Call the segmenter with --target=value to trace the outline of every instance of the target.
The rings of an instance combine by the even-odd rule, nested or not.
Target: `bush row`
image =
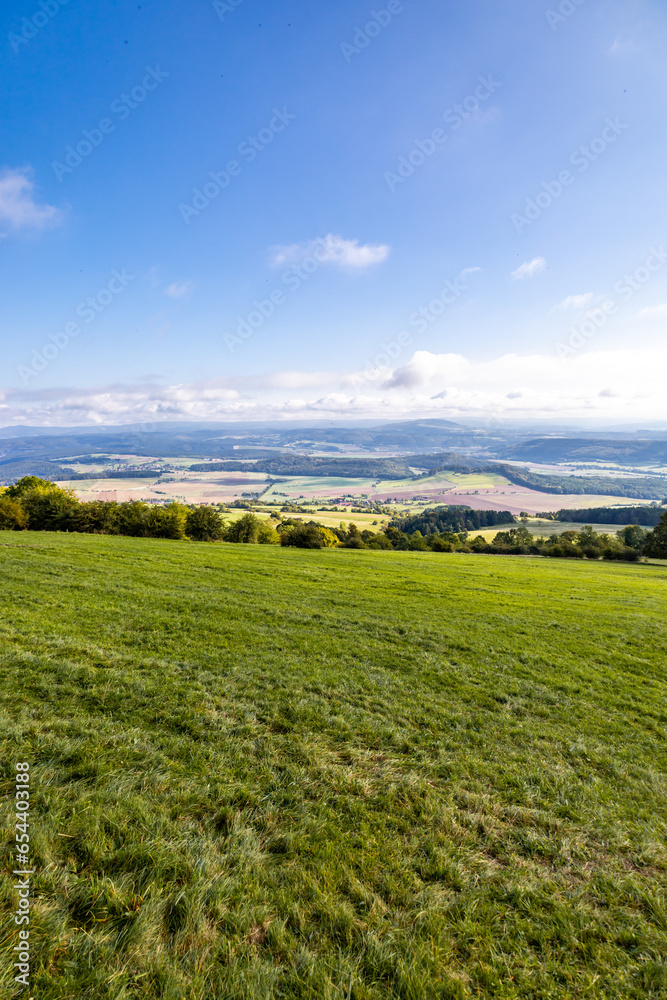
[[[391,524],[379,533],[359,529],[355,524],[329,528],[315,522],[273,517],[277,524],[261,520],[251,511],[229,525],[217,509],[209,506],[188,506],[177,502],[158,507],[139,501],[122,502],[104,501],[79,502],[73,492],[31,475],[0,491],[0,529],[64,531],[252,544],[274,544],[304,548],[344,547],[406,551],[461,552],[637,561],[641,555],[667,559],[667,511],[653,531],[647,532],[638,525],[629,525],[612,535],[596,533],[589,524],[578,531],[566,531],[546,539],[536,539],[524,525],[498,532],[490,543],[480,535],[471,538],[468,531],[434,531],[430,522],[425,536],[418,530],[408,533]]]

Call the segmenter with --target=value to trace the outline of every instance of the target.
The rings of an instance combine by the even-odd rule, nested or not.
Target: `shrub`
[[[653,558],[667,559],[667,511],[661,517],[659,525],[652,531],[647,536],[643,551],[646,556]]]
[[[84,533],[118,533],[118,503],[111,501],[91,501],[78,504],[72,511],[70,515],[70,522],[71,530]]]
[[[314,524],[304,524],[297,527],[294,527],[280,534],[280,542],[282,546],[286,546],[315,549],[324,547],[324,540],[320,532]]]
[[[301,522],[282,532],[280,536],[280,545],[314,549],[328,547],[334,547],[339,543],[335,533],[324,527],[313,522],[305,523]]]
[[[72,530],[71,517],[78,504],[76,497],[71,491],[62,489],[49,482],[42,485],[33,486],[20,495],[20,504],[28,519],[28,525],[31,530],[63,531]]]
[[[146,528],[150,537],[180,540],[186,538],[186,525],[188,510],[184,505],[174,502],[164,507],[149,507],[146,517]]]
[[[335,533],[330,529],[324,526],[319,526],[319,530],[323,537],[325,542],[325,547],[333,548],[338,547],[339,541]]]
[[[599,559],[602,553],[600,549],[596,546],[585,545],[581,548],[581,552],[586,558],[593,559]]]
[[[592,553],[591,557],[596,558],[600,555],[602,550],[608,546],[608,540],[604,534],[597,534],[591,525],[586,525],[576,534],[576,542],[587,556],[590,551]]]
[[[428,537],[427,542],[428,548],[436,552],[450,552],[454,551],[454,546],[450,541],[446,541],[436,534]]]
[[[616,536],[623,545],[641,551],[649,533],[637,524],[631,524],[616,532]]]
[[[511,529],[507,531],[497,533],[493,540],[493,545],[505,545],[516,546],[527,545],[532,542],[532,536],[526,525],[521,525],[520,527]]]
[[[628,546],[622,547],[609,547],[603,550],[602,556],[605,560],[634,561],[638,561],[640,557],[640,553],[635,549]]]
[[[343,545],[347,548],[364,548],[365,544],[362,536],[356,524],[351,523],[349,526],[346,539]]]
[[[391,542],[387,536],[381,533],[380,533],[373,536],[366,544],[369,549],[384,550],[392,550],[393,548]]]
[[[429,547],[425,538],[424,538],[419,530],[416,530],[409,538],[408,550],[413,551],[427,551]]]
[[[8,496],[4,495],[0,497],[0,530],[22,530],[26,528],[28,524],[28,518],[19,501]]]
[[[148,532],[147,525],[148,505],[141,501],[136,500],[117,504],[116,521],[116,527],[119,534],[135,537],[148,537]]]
[[[408,546],[408,536],[395,527],[390,525],[385,529],[384,534],[394,549],[399,550],[407,550]]]
[[[258,544],[280,544],[280,536],[272,524],[265,521],[260,521],[258,532]]]
[[[5,495],[13,499],[20,499],[29,493],[36,489],[57,489],[54,483],[49,480],[45,480],[35,476],[25,476],[18,480],[17,483],[6,488]]]
[[[248,513],[227,527],[224,533],[224,540],[228,542],[248,544],[257,544],[259,540],[260,519],[254,513]]]
[[[202,505],[190,509],[187,514],[185,528],[187,536],[195,541],[222,541],[225,531],[225,523],[218,511],[212,507]]]

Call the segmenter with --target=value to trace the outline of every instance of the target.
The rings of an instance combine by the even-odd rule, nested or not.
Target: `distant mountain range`
[[[628,440],[551,437],[542,437],[521,442],[507,449],[502,457],[512,460],[548,464],[572,462],[592,462],[607,461],[615,464],[639,466],[648,465],[667,465],[667,440]]]
[[[517,484],[556,493],[594,492],[645,498],[661,498],[667,489],[659,477],[630,480],[610,479],[597,469],[587,479],[530,473],[507,463],[520,462],[553,465],[572,463],[606,463],[637,468],[667,465],[667,433],[663,439],[654,432],[635,434],[618,432],[605,437],[579,432],[577,436],[564,434],[538,437],[496,427],[469,428],[448,420],[427,419],[374,424],[366,421],[353,426],[315,425],[160,424],[145,426],[89,428],[6,428],[0,432],[0,483],[12,482],[28,473],[52,479],[70,479],[74,474],[70,464],[100,462],[95,456],[134,455],[143,458],[191,460],[193,472],[248,468],[237,463],[255,461],[254,469],[273,475],[322,475],[397,479],[412,476],[411,468],[457,471],[496,471]],[[106,475],[118,475],[111,468]]]

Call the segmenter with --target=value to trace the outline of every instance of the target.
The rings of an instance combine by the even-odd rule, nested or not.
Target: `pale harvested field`
[[[504,486],[474,489],[467,488],[439,489],[421,489],[418,494],[424,505],[459,504],[466,505],[478,510],[506,510],[513,514],[518,514],[524,511],[530,514],[563,509],[625,505],[636,505],[650,502],[630,498],[614,497],[601,495],[557,494],[544,493],[509,484]],[[409,500],[410,494],[393,490],[374,495],[377,502],[386,503]]]
[[[174,482],[160,481],[156,478],[76,480],[59,484],[72,488],[80,500],[128,501],[133,499],[170,501],[174,500],[196,504],[228,504],[243,498],[243,494],[262,494],[262,502],[285,504],[313,501],[325,506],[342,497],[354,504],[364,502],[408,506],[413,510],[435,505],[460,504],[483,510],[506,510],[514,514],[524,511],[530,514],[563,509],[641,504],[641,500],[600,495],[560,495],[540,492],[511,484],[500,476],[485,474],[474,475],[442,474],[421,480],[377,481],[366,479],[300,477],[278,482],[264,494],[269,479],[265,474],[227,473],[176,473]],[[350,520],[349,511],[341,510],[341,518]]]
[[[144,500],[175,500],[199,504],[225,504],[241,498],[243,493],[261,493],[266,489],[267,478],[264,474],[252,476],[245,473],[223,473],[203,475],[193,474],[175,475],[176,482],[159,482],[157,477],[134,479],[118,479],[76,480],[58,484],[72,489],[80,500],[126,501],[135,499]]]
[[[547,537],[567,531],[579,531],[585,526],[581,522],[567,522],[547,521],[540,519],[529,518],[525,526],[536,537]],[[480,535],[490,542],[499,531],[505,531],[519,525],[516,523],[496,526],[469,533],[474,537]],[[600,534],[614,534],[624,526],[617,524],[592,524],[593,529]]]
[[[376,499],[375,480],[369,478],[319,477],[296,477],[278,482],[269,490],[263,499],[267,501],[290,503],[296,502],[300,499],[314,499],[326,501],[345,496],[360,498]]]

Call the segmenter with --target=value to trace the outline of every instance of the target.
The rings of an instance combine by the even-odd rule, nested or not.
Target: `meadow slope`
[[[120,537],[0,532],[0,659],[2,876],[1,999],[20,996],[11,968],[16,897],[12,888],[14,763],[31,761],[31,842],[36,870],[31,927],[33,996],[42,1000],[202,1000],[206,998],[316,1000],[446,1000],[456,998],[641,1000],[667,997],[667,745],[667,569],[654,566],[506,557],[213,545]]]

